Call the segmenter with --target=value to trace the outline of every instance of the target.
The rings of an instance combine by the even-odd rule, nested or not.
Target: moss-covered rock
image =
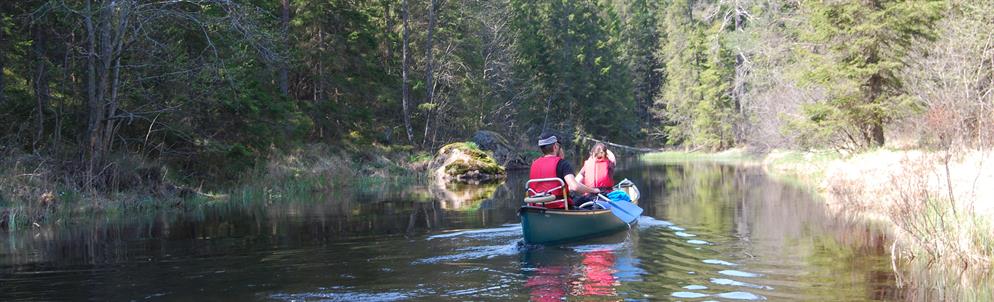
[[[446,145],[440,148],[435,158],[429,166],[429,170],[433,173],[436,180],[443,183],[455,182],[475,184],[488,182],[503,179],[506,175],[505,168],[498,163],[489,152],[481,150],[473,142],[459,142]]]

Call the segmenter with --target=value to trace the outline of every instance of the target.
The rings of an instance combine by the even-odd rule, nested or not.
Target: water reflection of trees
[[[252,240],[224,243],[221,249],[237,250],[240,244],[267,246],[339,241],[345,239],[390,236],[414,236],[445,229],[489,227],[518,222],[516,211],[523,193],[520,189],[524,181],[520,174],[514,174],[504,183],[480,187],[460,187],[438,190],[421,183],[399,186],[373,185],[389,189],[376,192],[368,186],[277,196],[280,200],[227,201],[188,212],[171,212],[109,220],[91,220],[86,223],[58,229],[45,228],[9,235],[0,247],[0,265],[11,266],[33,263],[48,263],[54,265],[109,263],[126,260],[135,255],[145,255],[167,245],[196,240],[223,242],[227,239],[248,238]],[[207,244],[209,250],[217,251],[218,245]],[[191,246],[190,254],[203,252]]]
[[[709,235],[710,240],[718,240],[731,247],[722,247],[724,257],[744,259],[753,267],[769,270],[766,274],[802,269],[809,272],[808,282],[842,285],[846,284],[859,285],[850,291],[833,291],[834,286],[803,288],[806,297],[835,297],[846,300],[855,299],[888,299],[900,296],[900,291],[894,284],[894,273],[881,258],[887,256],[887,234],[863,221],[837,217],[829,214],[823,204],[814,199],[814,194],[802,188],[775,182],[765,175],[761,168],[701,161],[634,166],[618,173],[636,181],[646,197],[639,201],[648,215],[664,218],[684,227]],[[665,244],[650,236],[643,244],[650,246],[661,246],[667,251],[646,256],[652,258],[685,259],[662,266],[646,268],[653,274],[647,281],[666,283],[683,278],[687,271],[672,271],[673,267],[684,265],[684,270],[695,266],[694,250],[681,250],[680,245]],[[838,279],[849,275],[853,279]]]

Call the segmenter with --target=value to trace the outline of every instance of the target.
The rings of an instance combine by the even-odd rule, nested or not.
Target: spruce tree
[[[810,27],[801,38],[820,46],[805,50],[813,68],[806,76],[808,80],[828,87],[828,100],[805,108],[808,127],[827,135],[841,133],[857,146],[875,147],[885,144],[884,126],[909,106],[898,72],[907,65],[908,54],[915,42],[934,38],[935,32],[933,26],[940,17],[943,6],[943,1],[894,1],[882,0],[860,1],[849,0],[828,2],[814,1],[807,8]]]

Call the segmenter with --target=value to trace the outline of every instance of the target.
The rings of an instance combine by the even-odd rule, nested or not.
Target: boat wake
[[[377,293],[371,292],[353,291],[348,288],[333,287],[329,289],[324,289],[320,292],[290,293],[282,293],[271,295],[270,298],[275,300],[290,301],[310,300],[333,301],[370,301],[381,302],[407,300],[415,297],[414,293],[392,292],[387,292]]]
[[[463,238],[484,239],[488,239],[501,237],[518,236],[521,234],[521,224],[505,224],[498,228],[494,228],[471,230],[458,231],[442,234],[428,236],[427,240],[447,238]]]
[[[459,247],[455,250],[455,254],[437,256],[415,260],[412,264],[426,264],[488,258],[499,256],[514,255],[519,253],[519,245],[521,234],[521,228],[520,224],[506,224],[500,227],[494,228],[456,231],[427,237],[426,240],[440,240],[445,239],[450,240],[467,239],[480,240],[488,243],[492,242],[501,244],[491,245],[483,245]]]
[[[638,219],[638,226],[641,228],[664,227],[674,226],[674,224],[671,222],[663,220],[659,220],[652,217],[646,216],[640,216]]]
[[[445,262],[458,261],[477,259],[488,259],[500,256],[504,256],[515,255],[519,253],[519,239],[518,238],[501,245],[475,246],[461,248],[456,251],[460,252],[456,254],[438,256],[416,260],[412,264],[433,264]]]

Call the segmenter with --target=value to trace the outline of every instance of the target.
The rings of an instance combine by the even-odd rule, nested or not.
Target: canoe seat
[[[526,197],[523,202],[530,203],[536,203],[540,204],[555,201],[557,196],[549,194],[544,194],[546,195],[538,195],[530,197]]]

